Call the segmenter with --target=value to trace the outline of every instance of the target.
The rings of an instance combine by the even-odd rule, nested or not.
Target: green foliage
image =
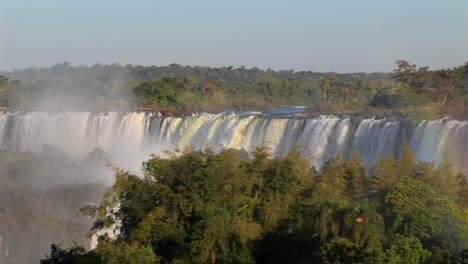
[[[190,92],[189,90],[193,84],[189,79],[183,78],[166,77],[158,80],[145,81],[137,85],[133,88],[133,92],[140,104],[144,107],[166,108],[170,107],[181,107],[189,104],[193,100],[199,100],[196,95]]]
[[[449,111],[450,107],[446,107],[447,102],[459,102],[466,91],[466,85],[463,80],[467,73],[466,70],[466,65],[452,68],[450,69],[430,70],[429,67],[418,67],[415,65],[403,60],[397,60],[397,67],[394,71],[394,79],[402,86],[399,92],[407,97],[413,105],[417,105],[421,106],[422,104],[435,103],[439,105],[439,111],[452,114],[456,114],[455,112]]]
[[[408,177],[400,174],[397,161],[393,157],[389,157],[380,157],[377,161],[376,165],[372,170],[372,189],[374,194],[378,196],[383,197],[391,186],[395,184],[403,177]]]
[[[47,256],[46,259],[40,260],[40,264],[96,264],[101,263],[101,258],[99,254],[95,252],[86,252],[84,248],[77,246],[72,247],[68,249],[61,249],[59,245],[52,244],[51,247],[50,255]]]
[[[342,199],[345,197],[347,185],[347,176],[345,172],[345,167],[343,163],[343,159],[341,157],[337,157],[326,164],[323,169],[319,177],[318,183],[315,187],[313,196],[317,202],[325,200]]]
[[[390,211],[388,223],[391,224],[390,230],[396,233],[417,237],[423,241],[435,245],[442,243],[444,248],[452,250],[455,253],[468,246],[466,239],[468,234],[468,214],[466,210],[458,206],[451,200],[426,183],[410,178],[406,178],[391,188],[385,199],[386,208]],[[445,238],[435,243],[434,239],[439,237]]]
[[[65,99],[72,109],[93,109],[104,110],[138,108],[164,111],[166,113],[196,111],[219,111],[229,109],[262,109],[287,105],[302,105],[309,106],[311,112],[351,112],[362,111],[379,113],[389,109],[403,112],[414,118],[445,115],[464,116],[468,102],[468,90],[464,77],[467,71],[466,66],[462,66],[446,69],[431,70],[427,67],[420,67],[403,60],[399,60],[393,73],[320,73],[309,71],[281,71],[229,67],[213,68],[172,64],[164,67],[123,66],[116,64],[73,67],[68,63],[60,63],[49,68],[33,69],[0,73],[0,94],[0,107],[27,109],[43,106],[37,104],[38,99],[46,98],[48,109],[61,106],[51,102]]]
[[[122,234],[113,241],[102,237],[96,250],[75,254],[78,259],[87,254],[97,255],[102,263],[303,263],[441,263],[464,261],[468,244],[468,213],[461,202],[464,194],[461,187],[452,192],[453,184],[448,177],[462,183],[459,176],[454,175],[449,164],[436,165],[416,161],[409,148],[404,148],[398,160],[391,158],[381,158],[369,177],[365,167],[358,156],[352,156],[349,161],[338,157],[327,163],[319,174],[295,150],[283,158],[272,158],[266,147],[260,147],[251,153],[251,160],[241,151],[229,149],[216,154],[209,150],[182,152],[168,159],[154,157],[144,163],[144,177],[138,177],[127,172],[117,170],[116,182],[99,208],[86,208],[85,212],[96,215],[98,224],[110,219],[120,221]],[[447,177],[440,181],[436,177]]]
[[[123,243],[113,244],[102,240],[98,248],[93,251],[86,252],[84,248],[77,246],[72,247],[68,249],[61,249],[60,246],[55,245],[51,245],[51,254],[39,262],[42,264],[156,264],[160,263],[158,258],[154,253],[150,247],[146,246],[130,245]]]
[[[402,236],[397,233],[390,248],[387,252],[387,263],[394,264],[414,264],[423,263],[430,257],[431,253],[427,250],[425,250],[423,246],[417,237],[411,236]]]
[[[401,153],[401,156],[398,163],[399,174],[402,178],[406,177],[410,177],[414,174],[415,168],[416,170],[417,160],[415,154],[414,154],[409,146],[403,146]]]
[[[345,263],[349,264],[368,263],[383,263],[383,252],[379,249],[373,249],[369,250],[359,246],[351,241],[345,238],[340,237],[336,237],[331,241],[323,246],[321,250],[322,263],[327,264],[340,264]]]
[[[160,263],[158,257],[154,253],[150,246],[140,246],[136,244],[119,243],[115,244],[103,241],[99,245],[97,249],[94,252],[100,256],[100,263],[107,264],[156,264]]]
[[[354,154],[348,162],[344,165],[344,169],[345,177],[347,183],[345,192],[347,196],[352,198],[353,200],[358,201],[365,199],[367,197],[370,184],[367,173],[367,169],[358,155]]]

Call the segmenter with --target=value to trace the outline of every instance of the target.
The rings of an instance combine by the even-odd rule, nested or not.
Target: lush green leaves
[[[435,165],[416,161],[409,149],[403,149],[399,159],[381,158],[372,172],[372,179],[367,174],[368,170],[356,155],[347,161],[338,157],[327,163],[318,176],[308,161],[301,159],[295,151],[283,158],[272,158],[264,146],[251,153],[251,159],[246,158],[245,153],[233,149],[216,154],[209,150],[181,153],[168,159],[153,158],[144,163],[145,176],[139,177],[117,170],[116,182],[97,211],[98,221],[104,222],[108,219],[121,222],[123,234],[115,240],[103,239],[94,251],[55,250],[55,255],[67,257],[72,253],[79,259],[90,254],[97,255],[102,263],[197,263],[417,263],[463,260],[463,249],[468,248],[468,214],[463,205],[464,187],[451,191],[454,182],[465,183],[452,173],[449,164]]]

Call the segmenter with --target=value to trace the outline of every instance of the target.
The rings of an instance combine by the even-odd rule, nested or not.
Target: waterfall
[[[232,113],[210,114],[182,117],[165,117],[155,113],[137,112],[122,113],[118,112],[100,113],[76,112],[49,113],[45,112],[1,112],[0,117],[0,148],[13,151],[30,152],[40,152],[44,145],[50,145],[73,157],[82,158],[95,149],[99,148],[110,154],[119,166],[136,170],[140,167],[141,162],[148,158],[150,154],[164,155],[164,151],[169,150],[182,149],[188,146],[198,149],[208,147],[217,152],[224,148],[233,148],[251,151],[258,145],[267,145],[274,156],[283,156],[296,147],[304,158],[310,158],[312,164],[319,169],[329,160],[338,155],[346,157],[353,153],[359,153],[367,165],[375,164],[377,157],[384,155],[398,155],[401,146],[406,143],[411,146],[419,160],[440,162],[446,157],[452,161],[456,169],[468,171],[468,122],[445,119],[430,121],[422,121],[414,130],[408,139],[407,136],[412,129],[402,122],[379,119],[365,119],[359,122],[353,122],[350,118],[324,115],[312,118],[274,117],[257,114],[240,114]]]
[[[113,155],[117,163],[126,166],[134,166],[134,159],[147,159],[146,153],[142,153],[141,148],[142,141],[148,129],[149,114],[132,112],[133,113],[119,113],[115,112],[107,113],[75,112],[50,113],[42,112],[30,112],[26,113],[18,112],[0,113],[0,148],[23,152],[41,152],[45,144],[51,146],[74,158],[82,158],[95,149],[99,148]]]
[[[420,160],[441,162],[445,158],[452,162],[455,168],[461,170],[466,173],[468,173],[468,121],[450,120],[445,118],[440,120],[430,121],[422,121],[416,128],[411,143],[413,149]]]
[[[399,121],[389,122],[382,120],[366,119],[360,123],[356,131],[353,144],[353,151],[361,155],[363,161],[367,164],[375,164],[376,160],[379,156],[398,155],[399,147],[404,142],[398,141],[401,127]]]

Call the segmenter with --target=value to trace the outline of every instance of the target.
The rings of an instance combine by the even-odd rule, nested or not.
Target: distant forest
[[[173,64],[161,67],[153,66],[113,65],[73,66],[66,62],[57,64],[49,68],[31,68],[9,72],[0,72],[0,107],[11,109],[30,110],[85,110],[96,111],[145,109],[150,110],[163,110],[168,112],[221,111],[228,109],[266,109],[279,106],[302,105],[309,107],[309,111],[315,113],[380,112],[405,112],[419,117],[447,115],[465,117],[468,112],[468,64],[452,68],[435,70],[415,65],[403,60],[398,60],[392,73],[322,73],[310,71],[276,70],[239,67],[228,67],[214,68]]]

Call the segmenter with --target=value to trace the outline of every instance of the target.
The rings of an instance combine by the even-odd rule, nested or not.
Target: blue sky
[[[239,66],[281,69],[348,72],[365,71],[390,71],[397,59],[406,59],[415,63],[436,68],[456,66],[468,61],[468,0],[412,0],[353,0],[302,1],[222,0],[172,0],[162,1],[126,0],[0,0],[0,70],[10,70],[14,68],[49,66],[59,62],[68,61],[74,65],[104,63],[155,65],[166,65],[172,63],[187,65],[222,66]]]

